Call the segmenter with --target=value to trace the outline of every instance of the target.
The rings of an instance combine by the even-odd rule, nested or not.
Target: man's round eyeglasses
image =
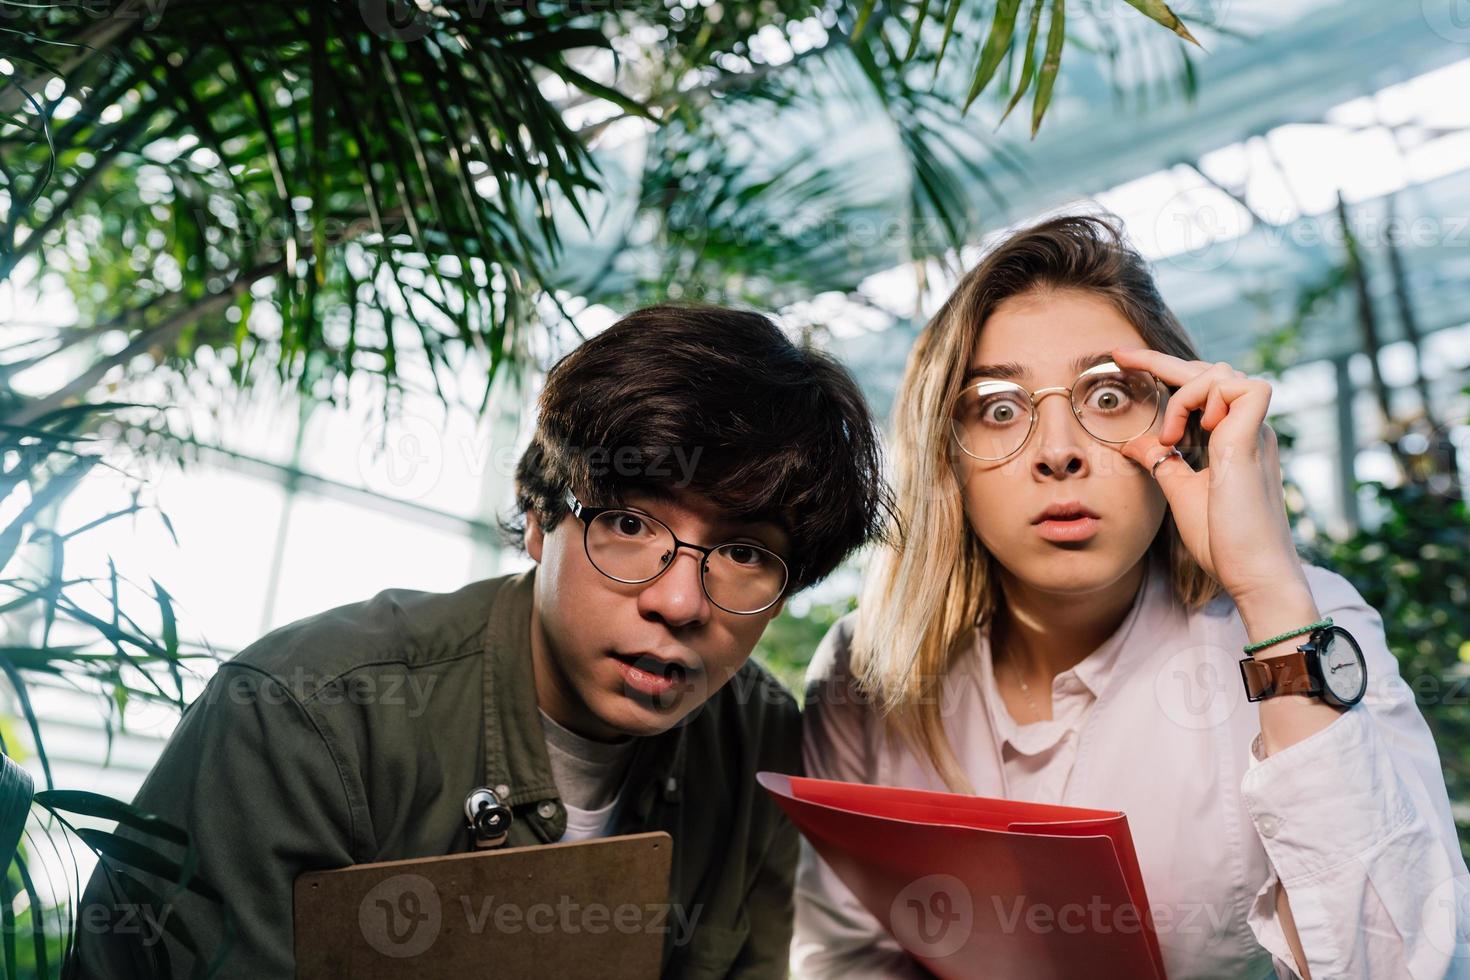
[[[679,548],[687,548],[699,554],[701,587],[711,603],[732,614],[749,615],[766,611],[782,597],[790,575],[785,560],[771,550],[749,542],[735,541],[707,547],[679,540],[665,523],[639,510],[585,506],[569,490],[565,499],[570,511],[584,524],[584,550],[591,564],[604,576],[624,584],[644,584],[657,578],[670,567]]]

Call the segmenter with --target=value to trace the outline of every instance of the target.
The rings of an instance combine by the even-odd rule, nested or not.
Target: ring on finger
[[[1183,458],[1182,452],[1176,447],[1171,449],[1152,464],[1150,470],[1151,476],[1156,477],[1156,471],[1159,465],[1169,458],[1176,456]]]

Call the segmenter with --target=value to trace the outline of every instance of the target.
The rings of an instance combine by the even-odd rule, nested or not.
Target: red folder
[[[758,778],[834,872],[915,960],[943,980],[966,978],[1165,978],[1165,973],[1126,816],[1121,812],[1049,805],[760,773]]]

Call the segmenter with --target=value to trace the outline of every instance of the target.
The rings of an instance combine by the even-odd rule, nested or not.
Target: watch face
[[[1339,627],[1334,626],[1322,631],[1322,648],[1318,652],[1321,674],[1327,694],[1340,703],[1351,705],[1361,698],[1366,688],[1366,670],[1361,651],[1352,635]]]

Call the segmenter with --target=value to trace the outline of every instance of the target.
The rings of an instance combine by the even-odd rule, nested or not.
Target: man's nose
[[[647,618],[657,618],[672,629],[694,625],[707,621],[712,613],[712,607],[705,594],[701,581],[701,566],[705,560],[703,554],[686,547],[677,547],[668,568],[641,590],[638,596],[639,611]]]

